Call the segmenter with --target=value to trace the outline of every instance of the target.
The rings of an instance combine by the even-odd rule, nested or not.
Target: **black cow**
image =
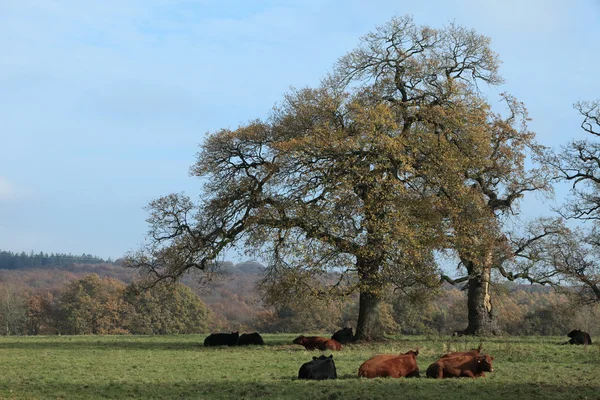
[[[239,336],[238,331],[230,333],[214,333],[208,336],[204,341],[204,346],[208,347],[209,346],[236,346],[238,342]]]
[[[333,354],[328,357],[322,355],[319,357],[314,356],[312,361],[306,363],[301,366],[298,375],[298,379],[324,380],[325,379],[337,379],[337,373],[333,359]]]
[[[338,331],[333,334],[332,339],[333,339],[342,344],[350,343],[353,339],[353,331],[351,327],[347,327]]]
[[[241,346],[244,345],[264,345],[264,343],[263,339],[259,333],[257,332],[253,332],[255,333],[243,334],[241,335],[238,340],[237,344]]]
[[[570,340],[564,343],[564,344],[591,345],[592,343],[591,336],[586,332],[579,330],[573,330],[566,335],[571,338]]]

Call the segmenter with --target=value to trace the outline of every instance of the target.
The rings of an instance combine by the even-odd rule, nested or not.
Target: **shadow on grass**
[[[476,397],[488,400],[499,399],[570,399],[597,398],[600,386],[596,384],[576,384],[578,385],[527,383],[511,383],[481,379],[476,380],[388,379],[355,379],[351,380],[312,381],[286,380],[267,382],[237,382],[233,380],[222,382],[136,383],[80,384],[24,383],[17,385],[0,385],[0,397],[36,399],[55,398],[82,399],[113,398],[166,399],[184,398],[189,399],[316,399],[339,400],[404,398],[417,399],[451,399]]]
[[[21,338],[16,341],[0,341],[0,349],[13,350],[17,349],[32,350],[105,350],[109,349],[122,350],[133,350],[137,351],[150,350],[212,351],[220,351],[228,349],[239,349],[259,351],[263,349],[275,350],[279,349],[305,351],[302,347],[296,345],[276,343],[272,344],[236,346],[217,346],[205,347],[203,343],[204,337],[200,337],[197,341],[183,337],[179,340],[172,336],[160,337],[162,336],[147,337],[131,336],[56,336],[52,337],[31,337]],[[320,353],[315,350],[315,354]]]
[[[221,351],[229,349],[241,349],[253,351],[272,350],[282,350],[296,352],[306,352],[302,346],[294,345],[286,340],[266,341],[265,345],[254,345],[230,347],[226,346],[204,347],[203,343],[205,336],[201,335],[163,336],[109,336],[92,336],[60,336],[26,337],[4,341],[0,340],[0,349],[12,350],[16,349],[37,350],[105,350],[109,349],[141,351],[145,350],[188,351]],[[353,343],[345,345],[346,350],[373,349],[377,352],[382,345],[403,346],[411,349],[428,344],[428,339],[421,337],[401,337],[386,342],[368,343]],[[512,345],[522,343],[531,344],[531,342],[518,340],[503,342],[497,342],[492,340],[486,341],[484,337],[479,340],[471,341],[450,340],[446,342],[461,350],[477,347],[474,343],[483,342],[484,352],[506,352]],[[595,344],[587,347],[581,346],[557,346],[557,349],[572,349],[584,351],[593,350],[599,346]],[[323,353],[317,350],[308,352],[315,355]],[[440,354],[445,350],[439,350]],[[438,339],[437,342],[443,341]]]
[[[25,341],[5,343],[0,341],[0,349],[7,349],[12,350],[16,349],[33,350],[71,350],[75,349],[80,350],[105,350],[109,349],[126,350],[194,350],[203,349],[203,343],[170,341],[168,340],[163,341],[159,340],[147,341],[112,340],[108,341],[104,339],[91,339],[79,340],[75,337],[72,339],[34,341],[29,342]]]

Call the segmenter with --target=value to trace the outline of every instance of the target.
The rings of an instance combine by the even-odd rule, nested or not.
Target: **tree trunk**
[[[357,269],[360,275],[360,280],[359,313],[356,332],[353,341],[363,340],[367,341],[381,339],[384,337],[383,330],[380,318],[380,312],[381,294],[383,290],[383,283],[380,276],[379,268],[380,266],[377,258],[371,258],[367,260],[363,259],[357,260]]]
[[[353,341],[362,340],[370,341],[383,338],[383,334],[379,316],[381,299],[377,294],[367,288],[366,290],[361,290],[359,300],[359,313],[356,332]]]
[[[480,272],[470,276],[468,283],[468,327],[462,333],[466,335],[495,335],[498,331],[493,311],[490,289],[491,267],[484,267]]]

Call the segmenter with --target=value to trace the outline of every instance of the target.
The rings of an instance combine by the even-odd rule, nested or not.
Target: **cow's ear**
[[[492,356],[490,356],[492,361],[493,359],[494,361],[494,357]]]
[[[333,357],[333,355],[330,355],[329,358],[332,359]]]
[[[317,360],[317,357],[315,356],[311,357],[314,359],[312,360]]]

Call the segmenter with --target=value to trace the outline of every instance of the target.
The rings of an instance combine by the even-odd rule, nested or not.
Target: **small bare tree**
[[[582,221],[584,225],[580,230],[564,237],[556,244],[552,253],[553,257],[551,266],[566,280],[579,289],[579,300],[584,303],[600,302],[600,267],[597,261],[600,254],[600,144],[597,140],[600,135],[600,100],[578,102],[573,106],[583,117],[581,128],[586,132],[591,135],[593,139],[575,140],[564,146],[559,154],[547,156],[548,161],[558,172],[558,179],[572,183],[571,196],[559,211],[565,218]]]
[[[23,290],[18,286],[6,284],[0,284],[0,324],[2,327],[5,335],[13,335],[24,334],[26,331],[27,313],[28,307],[27,302],[27,298]]]

